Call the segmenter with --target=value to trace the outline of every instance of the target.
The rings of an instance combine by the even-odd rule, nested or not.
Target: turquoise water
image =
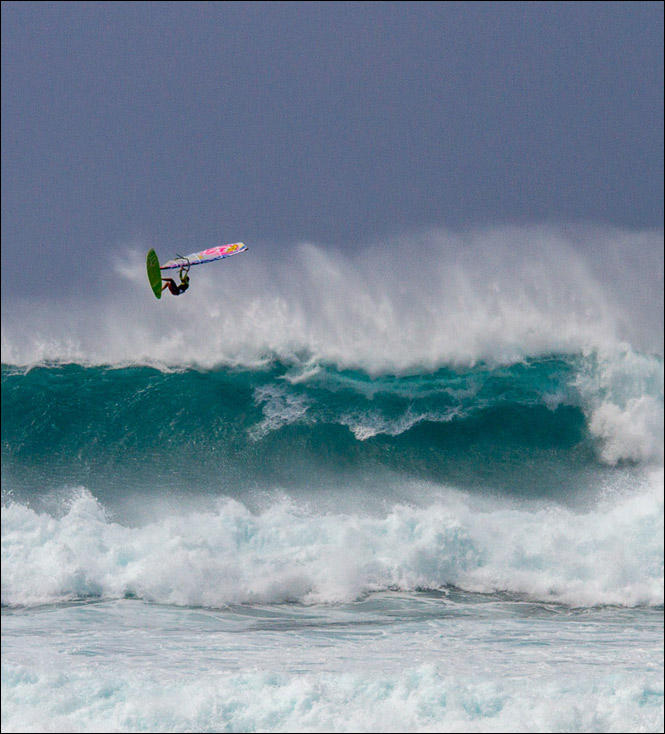
[[[542,494],[562,488],[558,474],[595,465],[594,440],[585,425],[584,402],[575,381],[579,371],[575,359],[553,357],[493,369],[483,364],[467,370],[442,369],[432,373],[370,378],[366,373],[322,367],[303,377],[298,369],[277,363],[260,370],[239,369],[189,370],[166,373],[150,367],[83,367],[75,364],[40,366],[27,370],[3,366],[3,487],[35,495],[37,476],[39,491],[91,481],[111,492],[119,480],[143,493],[186,481],[186,488],[215,493],[224,482],[235,497],[256,484],[339,484],[339,477],[366,478],[378,472],[395,472],[406,478],[482,486],[487,477],[507,491]],[[521,471],[525,461],[539,473]]]

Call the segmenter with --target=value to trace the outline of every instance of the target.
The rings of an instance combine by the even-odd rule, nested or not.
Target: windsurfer
[[[179,273],[180,280],[180,284],[176,284],[172,278],[162,278],[162,281],[166,284],[162,287],[162,291],[168,288],[172,295],[177,296],[185,292],[189,287],[189,278],[188,274],[189,266],[189,262],[187,265],[182,267]]]

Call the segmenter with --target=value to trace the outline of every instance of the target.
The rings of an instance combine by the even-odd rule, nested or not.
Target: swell
[[[277,362],[257,370],[225,368],[165,372],[149,367],[86,367],[74,364],[45,365],[26,370],[8,366],[2,368],[2,479],[4,491],[43,491],[67,484],[143,491],[177,487],[212,491],[232,487],[234,493],[259,486],[332,485],[350,477],[361,483],[382,472],[416,479],[531,494],[559,493],[571,484],[571,479],[605,464],[658,459],[662,438],[662,359],[631,356],[627,362],[600,365],[593,356],[551,356],[503,366],[481,364],[465,369],[442,368],[434,372],[373,377],[361,371],[342,370],[326,365],[289,365]],[[630,420],[633,433],[619,430]]]

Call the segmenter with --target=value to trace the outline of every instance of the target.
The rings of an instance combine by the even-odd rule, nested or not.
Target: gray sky
[[[80,287],[108,253],[137,241],[156,247],[161,257],[237,240],[267,248],[303,240],[344,247],[419,227],[574,222],[642,229],[663,226],[663,4],[659,2],[223,3],[52,3],[2,2],[2,300],[44,292],[44,277],[72,274],[57,290]]]

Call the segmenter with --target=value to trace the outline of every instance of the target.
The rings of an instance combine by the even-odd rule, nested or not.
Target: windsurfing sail
[[[174,269],[179,269],[188,264],[192,265],[201,264],[215,261],[221,259],[243,252],[248,249],[246,245],[242,243],[235,243],[233,244],[223,245],[214,247],[185,256],[180,256],[167,262],[159,267],[161,270]]]

